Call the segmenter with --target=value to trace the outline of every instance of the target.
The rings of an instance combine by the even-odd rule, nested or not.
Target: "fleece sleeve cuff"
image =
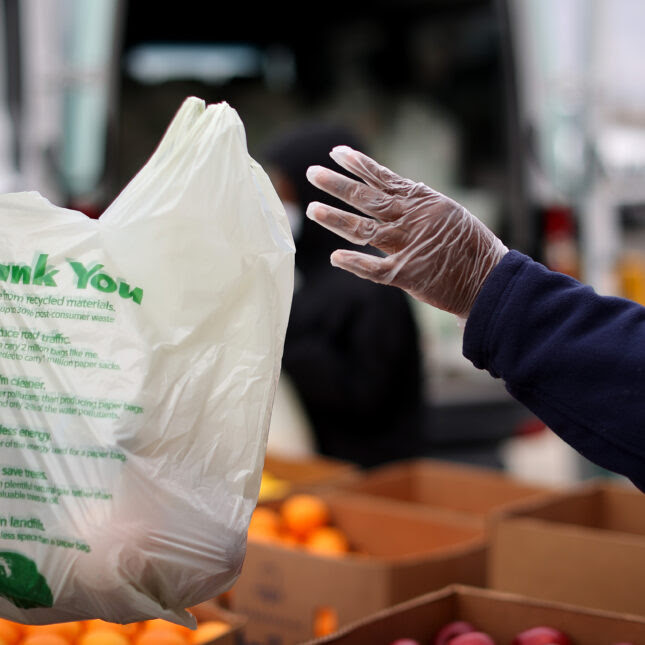
[[[505,300],[505,294],[511,290],[523,267],[531,259],[517,251],[509,251],[488,276],[472,308],[466,323],[463,341],[463,355],[473,363],[478,369],[488,369],[493,376],[499,376],[489,364],[488,340],[497,320],[499,311]]]

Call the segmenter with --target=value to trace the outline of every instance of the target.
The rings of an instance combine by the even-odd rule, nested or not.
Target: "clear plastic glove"
[[[487,276],[508,250],[490,230],[458,203],[424,185],[401,177],[365,155],[346,146],[337,146],[329,155],[342,167],[363,179],[365,184],[320,166],[311,166],[306,173],[309,181],[318,188],[342,200],[371,217],[363,217],[317,202],[311,203],[306,211],[308,217],[355,244],[373,246],[384,252],[384,257],[347,250],[338,250],[331,254],[331,264],[376,282],[400,287],[417,299],[466,319]]]

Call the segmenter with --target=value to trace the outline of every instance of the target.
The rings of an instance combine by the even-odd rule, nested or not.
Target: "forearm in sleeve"
[[[590,288],[567,276],[550,271],[540,264],[515,251],[510,251],[490,274],[477,299],[466,324],[463,349],[465,355],[477,366],[504,380],[508,391],[531,410],[568,443],[594,463],[628,477],[640,488],[645,490],[645,308],[627,299],[599,296]]]

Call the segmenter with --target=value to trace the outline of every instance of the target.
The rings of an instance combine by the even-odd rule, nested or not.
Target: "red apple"
[[[447,645],[455,637],[463,634],[476,631],[476,629],[469,623],[465,621],[453,621],[443,626],[436,635],[434,641],[433,645]]]
[[[392,645],[420,645],[420,644],[417,640],[408,638],[402,638],[394,641],[389,644]]]
[[[464,633],[457,636],[450,640],[450,645],[496,645],[492,638],[486,633],[478,631],[471,631],[473,632]]]
[[[568,636],[558,629],[546,626],[538,626],[523,631],[517,634],[510,645],[572,645],[571,641]]]

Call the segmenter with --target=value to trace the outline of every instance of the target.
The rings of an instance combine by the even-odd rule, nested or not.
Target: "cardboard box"
[[[451,621],[464,620],[490,635],[498,645],[508,645],[516,634],[528,628],[540,625],[550,626],[562,630],[578,645],[607,645],[620,642],[645,643],[645,619],[603,611],[597,611],[556,603],[528,598],[518,595],[458,585],[454,585],[433,593],[428,594],[379,613],[364,621],[347,627],[328,637],[314,641],[318,645],[388,645],[397,639],[405,637],[415,639],[424,644],[432,643],[434,637],[441,627]]]
[[[603,482],[592,482],[554,496],[551,500],[498,519],[492,529],[489,568],[489,587],[525,594],[533,597],[567,602],[589,607],[645,615],[645,495],[634,488]]]
[[[273,487],[267,487],[264,480],[261,492],[261,500],[278,499],[289,493],[318,490],[350,483],[360,476],[360,469],[355,465],[344,461],[323,457],[314,456],[305,458],[288,458],[267,454],[264,463],[264,474],[276,479],[280,485]]]
[[[301,643],[313,637],[313,623],[317,610],[328,607],[335,611],[341,625],[401,601],[454,582],[482,585],[485,579],[485,541],[480,523],[466,518],[448,519],[389,501],[345,493],[327,493],[323,496],[331,509],[332,523],[344,531],[350,541],[362,553],[336,557],[325,557],[297,549],[265,543],[249,542],[242,574],[232,590],[231,608],[248,618],[245,631],[246,642],[278,644]]]
[[[364,473],[362,477],[344,485],[344,489],[366,494],[468,515],[477,517],[484,521],[496,512],[506,512],[551,496],[553,488],[524,483],[493,469],[445,462],[429,459],[420,459],[395,463],[375,468]]]
[[[215,600],[211,600],[192,607],[190,611],[194,614],[199,623],[212,620],[223,621],[229,625],[229,629],[217,637],[204,644],[205,645],[239,645],[242,641],[242,630],[247,621],[244,617],[224,609],[218,605]]]

